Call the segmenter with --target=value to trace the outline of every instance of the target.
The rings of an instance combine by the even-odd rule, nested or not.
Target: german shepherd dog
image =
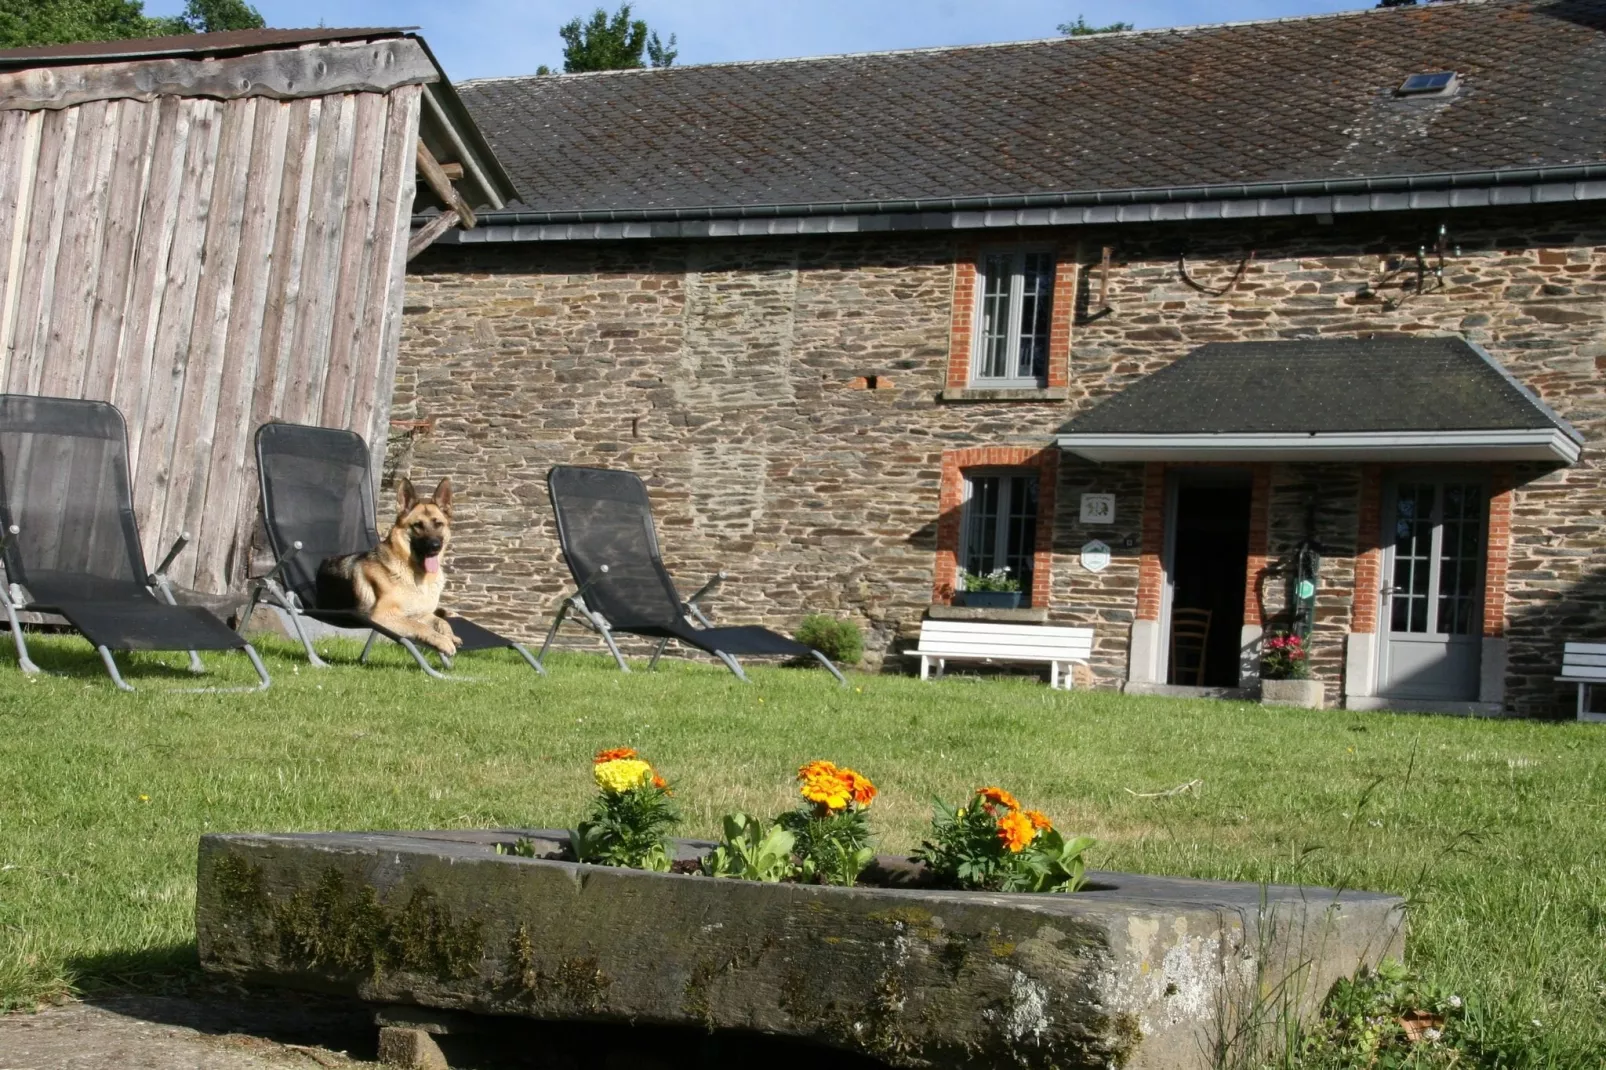
[[[452,491],[449,479],[442,479],[430,498],[420,498],[410,480],[403,478],[397,488],[398,515],[388,533],[373,550],[324,559],[316,576],[318,603],[326,609],[354,609],[397,634],[423,643],[450,657],[461,644],[438,605],[446,582],[441,563],[451,539]]]

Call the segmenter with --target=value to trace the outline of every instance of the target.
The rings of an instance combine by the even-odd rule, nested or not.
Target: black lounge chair
[[[814,657],[845,686],[845,678],[819,650],[760,626],[715,627],[698,604],[727,578],[721,571],[688,599],[682,600],[661,558],[647,490],[638,476],[629,471],[559,465],[548,472],[547,480],[561,546],[577,589],[563,600],[536,661],[542,659],[566,616],[571,610],[584,625],[599,633],[622,671],[630,671],[613,637],[617,632],[660,639],[648,668],[652,671],[671,639],[716,656],[743,682],[748,680],[736,656]]]
[[[264,522],[275,564],[268,574],[254,580],[241,627],[262,599],[286,612],[311,664],[326,667],[302,628],[302,616],[336,627],[369,630],[369,637],[359,660],[366,663],[377,636],[384,636],[405,648],[424,672],[437,679],[448,678],[428,662],[415,643],[354,610],[318,607],[316,573],[321,562],[330,557],[366,551],[379,544],[370,453],[362,437],[351,431],[285,423],[267,423],[258,428],[255,439]],[[544,675],[545,670],[523,646],[457,615],[446,618],[461,643],[458,653],[504,648],[517,651],[532,668]],[[440,654],[443,666],[451,669],[452,659]]]
[[[256,651],[222,621],[201,606],[178,606],[165,572],[190,539],[182,533],[154,572],[147,572],[134,512],[125,422],[117,407],[99,401],[0,394],[0,555],[6,569],[6,585],[0,592],[23,672],[42,672],[30,657],[17,613],[24,610],[63,617],[94,646],[117,688],[132,692],[119,670],[112,651],[189,651],[191,672],[205,673],[198,651],[242,650],[261,680],[257,687],[181,689],[200,691],[252,691],[268,689],[271,681]]]

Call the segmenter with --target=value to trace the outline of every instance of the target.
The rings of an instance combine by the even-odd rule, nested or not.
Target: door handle
[[[1392,597],[1400,588],[1393,586],[1386,586],[1379,589],[1379,594],[1384,597]]]

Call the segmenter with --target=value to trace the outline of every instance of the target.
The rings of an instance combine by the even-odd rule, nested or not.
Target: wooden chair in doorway
[[[1206,654],[1212,615],[1210,609],[1178,608],[1172,610],[1170,656],[1172,682],[1181,685],[1204,686],[1206,666]]]

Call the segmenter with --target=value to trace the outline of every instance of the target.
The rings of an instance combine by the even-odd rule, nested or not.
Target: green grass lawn
[[[441,684],[426,679],[390,648],[379,667],[312,670],[270,643],[264,652],[276,684],[266,695],[164,695],[155,686],[186,681],[177,657],[137,659],[134,696],[115,693],[81,641],[39,640],[37,661],[70,675],[30,681],[0,659],[0,1005],[21,1008],[72,990],[181,984],[193,975],[193,879],[197,836],[206,831],[565,825],[578,819],[592,792],[588,757],[600,747],[634,745],[675,783],[688,834],[710,835],[727,809],[769,814],[793,804],[792,772],[804,760],[823,756],[866,772],[882,790],[872,812],[884,850],[907,851],[919,841],[933,794],[957,801],[974,785],[998,782],[1072,831],[1097,835],[1096,867],[1251,881],[1299,881],[1402,893],[1412,897],[1409,961],[1427,977],[1491,1006],[1491,1028],[1529,1030],[1551,1065],[1597,1066],[1606,1042],[1606,726],[1263,708],[1249,704],[1055,692],[1034,681],[853,677],[845,690],[820,671],[757,668],[746,687],[712,664],[671,664],[656,674],[621,675],[599,657],[559,657],[545,680],[501,654],[463,657],[459,668],[478,682]],[[242,683],[250,677],[242,658],[214,655],[208,663]],[[1170,797],[1138,797],[1195,780],[1197,789]]]

